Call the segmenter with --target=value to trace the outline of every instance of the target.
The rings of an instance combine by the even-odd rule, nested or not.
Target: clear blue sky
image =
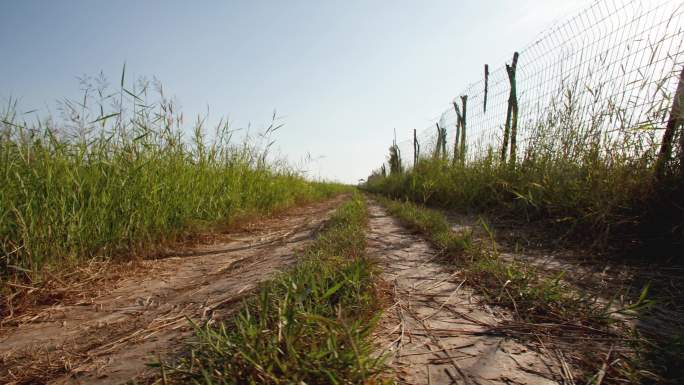
[[[229,115],[234,128],[243,127],[249,122],[258,127],[268,123],[275,108],[286,124],[276,137],[281,153],[296,163],[308,153],[321,159],[309,165],[311,175],[355,183],[383,161],[395,127],[400,140],[408,137],[413,128],[422,128],[432,123],[445,106],[464,86],[480,77],[484,62],[497,67],[552,22],[587,1],[552,0],[368,1],[75,1],[0,0],[0,101],[19,96],[22,111],[38,108],[45,112],[59,98],[79,95],[77,77],[103,72],[116,82],[125,60],[129,77],[156,76],[164,83],[165,89],[177,97],[186,116],[204,113],[209,105],[211,121]]]

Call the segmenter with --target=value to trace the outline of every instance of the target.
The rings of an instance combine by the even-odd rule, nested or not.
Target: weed
[[[190,382],[204,384],[248,384],[252,383],[275,384],[354,384],[371,383],[381,368],[382,358],[373,356],[373,346],[368,339],[377,319],[377,305],[374,290],[374,267],[364,256],[365,240],[366,207],[360,195],[356,196],[338,210],[314,244],[306,250],[295,268],[262,285],[256,297],[248,301],[236,316],[217,327],[209,326],[196,327],[197,344],[192,345],[190,354],[177,365],[166,369],[167,376],[180,383]]]
[[[494,156],[495,149],[472,146],[468,162],[455,161],[460,154],[455,154],[451,161],[443,155],[424,156],[416,160],[412,168],[386,175],[374,172],[364,187],[370,191],[398,199],[406,199],[436,207],[465,211],[484,212],[525,222],[540,222],[555,235],[573,237],[600,247],[626,249],[649,246],[667,249],[670,253],[677,250],[684,241],[684,170],[673,157],[666,168],[664,177],[657,177],[659,143],[655,138],[657,128],[651,124],[634,128],[619,119],[621,111],[616,111],[610,100],[597,100],[591,107],[591,112],[574,97],[579,90],[572,88],[559,92],[560,98],[551,100],[541,120],[527,123],[523,154],[510,160],[502,160]]]
[[[14,101],[0,115],[0,253],[0,276],[39,279],[41,269],[57,267],[63,268],[88,258],[126,255],[147,250],[191,231],[229,223],[237,217],[258,213],[266,213],[309,200],[321,199],[345,189],[339,185],[310,182],[284,163],[269,158],[270,135],[280,127],[276,120],[261,134],[269,144],[263,146],[247,135],[243,142],[233,143],[233,133],[227,123],[219,123],[208,141],[203,119],[198,119],[191,128],[192,138],[184,138],[183,116],[172,101],[164,97],[161,85],[145,82],[134,88],[124,86],[124,71],[119,92],[112,93],[105,88],[88,89],[82,102],[65,101],[62,107],[65,120],[49,118],[32,125],[22,121]],[[159,101],[152,100],[150,88],[156,85],[159,90]]]

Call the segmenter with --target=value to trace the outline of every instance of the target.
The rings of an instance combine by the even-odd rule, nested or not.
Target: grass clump
[[[377,306],[374,288],[374,270],[371,262],[364,257],[366,209],[363,199],[358,195],[338,209],[314,244],[305,251],[300,262],[291,270],[262,285],[255,297],[247,302],[237,315],[217,327],[205,326],[196,328],[197,341],[186,358],[169,370],[171,383],[222,384],[363,384],[372,382],[381,368],[382,359],[372,356],[373,347],[368,338],[375,324]]]
[[[376,197],[388,210],[391,214],[400,218],[407,227],[428,236],[432,243],[446,254],[453,257],[472,249],[472,241],[470,233],[458,234],[454,233],[446,219],[440,212],[424,207],[420,206],[408,201],[401,202],[381,197]]]
[[[392,215],[396,216],[407,226],[425,235],[443,254],[442,259],[451,265],[461,268],[471,286],[477,288],[480,295],[484,296],[486,303],[505,306],[517,312],[521,320],[533,322],[545,322],[551,320],[571,320],[575,322],[581,322],[580,314],[589,315],[598,315],[597,310],[586,303],[578,301],[563,287],[559,276],[553,279],[543,278],[530,266],[514,261],[504,261],[499,257],[495,247],[488,249],[472,240],[472,232],[458,233],[452,230],[447,220],[442,213],[413,203],[409,201],[402,202],[380,197],[380,201]]]
[[[222,122],[207,133],[204,121],[199,119],[189,127],[184,126],[183,116],[172,100],[165,97],[160,85],[150,82],[139,83],[134,87],[125,87],[122,75],[120,91],[112,92],[102,87],[87,86],[83,101],[66,101],[61,104],[62,119],[49,117],[31,125],[24,121],[14,101],[0,113],[0,276],[4,278],[28,276],[36,281],[41,270],[56,267],[62,268],[93,257],[111,257],[146,251],[162,242],[173,240],[189,232],[229,223],[237,217],[267,213],[306,201],[321,199],[344,190],[344,186],[308,181],[296,170],[269,155],[270,135],[280,127],[275,121],[256,138],[248,136],[236,142],[228,125]],[[151,90],[158,87],[158,96]]]
[[[404,173],[372,178],[366,187],[369,191],[400,199],[406,199],[433,206],[469,212],[481,212],[519,221],[541,223],[552,233],[568,238],[589,240],[594,246],[612,248],[633,248],[669,244],[675,247],[684,239],[683,233],[684,213],[681,209],[684,192],[681,187],[681,178],[673,176],[663,183],[654,184],[652,166],[645,161],[629,160],[618,161],[604,157],[578,162],[562,159],[536,159],[525,161],[514,168],[499,163],[490,157],[463,164],[450,162],[438,158],[421,159],[416,166]]]

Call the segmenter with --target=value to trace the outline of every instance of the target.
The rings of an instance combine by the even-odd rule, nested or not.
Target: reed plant
[[[438,207],[474,212],[486,212],[496,216],[528,222],[540,222],[561,236],[579,237],[599,246],[635,247],[654,244],[676,246],[684,240],[684,171],[676,156],[672,157],[664,177],[656,177],[659,144],[659,127],[649,123],[635,128],[624,120],[629,111],[615,110],[611,101],[596,101],[596,105],[588,106],[576,97],[572,89],[560,94],[559,98],[553,100],[540,120],[529,123],[519,146],[524,152],[512,161],[498,156],[498,149],[493,146],[472,147],[467,162],[452,162],[439,156],[422,157],[404,173],[391,173],[384,177],[376,171],[364,187],[373,192]]]
[[[324,198],[344,188],[339,185],[309,181],[297,170],[270,155],[271,135],[280,128],[274,113],[274,122],[257,135],[248,133],[237,140],[235,131],[223,120],[210,130],[206,129],[206,120],[199,118],[187,126],[173,99],[166,97],[160,83],[143,81],[125,87],[125,68],[118,89],[112,92],[103,79],[87,81],[83,99],[78,101],[64,100],[59,107],[60,115],[43,118],[27,124],[15,100],[3,108],[0,123],[0,274],[4,278],[28,275],[32,277],[45,268],[63,268],[88,258],[121,256],[146,251],[189,232],[227,224],[241,216],[267,213],[305,201]]]

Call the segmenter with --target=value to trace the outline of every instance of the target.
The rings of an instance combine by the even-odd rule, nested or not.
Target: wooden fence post
[[[461,162],[465,164],[466,150],[466,133],[467,111],[467,101],[468,95],[461,95],[462,107],[461,131],[461,146],[460,150]]]
[[[413,138],[414,156],[414,160],[413,165],[415,169],[415,167],[417,163],[419,155],[419,147],[417,139],[417,132],[415,128],[413,131]]]
[[[511,110],[511,127],[510,136],[511,134],[510,143],[511,144],[510,151],[510,159],[509,161],[511,166],[515,166],[517,150],[517,134],[518,112],[517,90],[516,79],[516,75],[517,63],[519,54],[515,51],[513,61],[511,66],[506,65],[506,68],[511,86],[509,102]]]
[[[489,69],[488,64],[484,64],[484,76],[485,74],[484,83],[484,93],[483,108],[483,112],[486,113],[487,106],[488,90],[488,85]]]
[[[436,122],[437,134],[437,141],[434,153],[436,157],[445,158],[447,154],[446,153],[446,128],[439,127],[439,122]]]
[[[676,129],[680,126],[684,125],[684,69],[683,67],[679,77],[677,89],[676,89],[669,117],[663,137],[656,165],[656,177],[660,179],[665,176],[665,172],[667,164],[672,158],[673,140],[675,135]],[[680,133],[679,144],[680,171],[684,176],[684,146],[684,132]]]
[[[462,122],[462,118],[460,110],[456,101],[454,100],[452,103],[457,117],[456,122],[456,129],[454,146],[453,163],[455,164],[459,158],[460,138],[460,130]]]
[[[443,127],[439,129],[442,130],[442,158],[447,159],[446,146],[446,127]]]
[[[514,79],[516,67],[517,69],[518,52],[515,52],[513,56],[513,61],[511,67],[506,63],[506,70],[509,77],[509,81],[511,84],[511,88],[509,95],[507,111],[504,129],[503,140],[500,159],[502,163],[506,163],[506,157],[508,150],[509,137],[511,136],[511,123],[513,111],[513,101],[515,98],[515,81]],[[516,100],[516,130],[517,128],[517,98]],[[510,78],[512,74],[513,78]]]
[[[433,150],[433,158],[437,158],[440,156],[441,142],[441,134],[440,129],[438,123],[436,123],[437,131],[437,139],[435,144],[435,148]]]

